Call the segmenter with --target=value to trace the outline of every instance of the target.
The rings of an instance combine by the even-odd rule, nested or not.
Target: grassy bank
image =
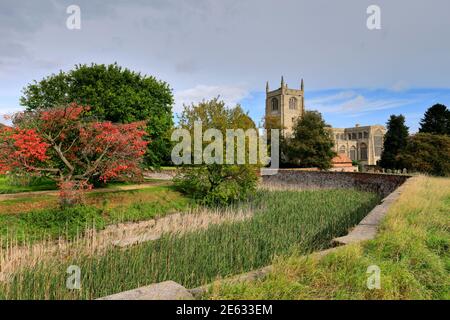
[[[0,284],[0,299],[91,299],[165,280],[174,280],[188,287],[193,287],[207,283],[217,278],[247,271],[270,264],[275,256],[291,254],[295,252],[307,252],[328,246],[331,238],[345,233],[349,227],[355,224],[380,200],[375,194],[350,190],[321,190],[319,191],[285,191],[261,192],[249,203],[241,205],[253,211],[253,217],[248,220],[211,226],[205,230],[192,232],[182,235],[167,235],[158,240],[140,244],[126,250],[111,249],[101,256],[91,257],[74,257],[64,260],[56,260],[16,274],[10,282]],[[65,287],[67,275],[66,270],[69,265],[78,265],[82,271],[81,290],[70,290]]]
[[[215,285],[211,294],[206,298],[215,299],[450,299],[450,179],[422,177],[416,177],[407,187],[398,200],[390,209],[387,217],[382,224],[381,231],[376,239],[362,244],[343,247],[321,259],[295,255],[289,258],[278,259],[273,272],[264,281],[231,285]],[[368,290],[367,285],[367,268],[372,265],[380,266],[381,274],[381,289]]]
[[[129,191],[123,191],[89,194],[86,199],[87,205],[62,210],[58,208],[57,197],[41,196],[37,198],[7,200],[0,202],[0,240],[5,246],[10,238],[20,242],[29,241],[33,242],[42,239],[63,237],[70,238],[82,233],[85,229],[90,228],[103,229],[106,225],[124,222],[146,220],[175,212],[184,211],[192,204],[191,200],[185,197],[168,186],[150,186],[144,189]],[[31,209],[34,203],[36,208]],[[42,206],[45,209],[37,209]]]
[[[22,179],[14,178],[9,177],[0,175],[0,194],[20,193],[22,192],[39,191],[52,190],[56,189],[56,183],[51,180],[43,178],[39,179],[32,179],[26,178]]]

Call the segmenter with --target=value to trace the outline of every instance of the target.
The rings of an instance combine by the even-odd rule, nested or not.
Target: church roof
[[[347,164],[352,165],[352,161],[349,157],[344,154],[340,153],[332,159],[332,163],[333,165],[340,164]]]

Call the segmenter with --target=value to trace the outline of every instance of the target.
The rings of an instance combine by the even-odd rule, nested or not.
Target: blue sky
[[[305,80],[306,108],[322,112],[327,122],[336,128],[356,125],[385,124],[391,114],[404,114],[412,133],[417,130],[420,119],[427,108],[438,102],[450,106],[450,18],[450,0],[425,1],[421,0],[376,0],[380,10],[380,29],[373,30],[367,29],[367,8],[375,2],[371,0],[183,0],[57,0],[1,0],[0,8],[0,116],[21,110],[19,99],[21,91],[26,84],[62,70],[69,70],[79,63],[114,63],[168,82],[173,89],[175,98],[174,111],[179,113],[184,105],[219,96],[230,106],[240,103],[257,122],[264,113],[265,82],[269,81],[271,89],[278,87],[282,74],[290,87],[299,87],[301,77]],[[67,7],[76,4],[80,9],[81,29],[67,29]]]
[[[401,91],[397,91],[382,89],[329,89],[325,90],[305,91],[305,104],[307,110],[317,110],[322,113],[326,122],[334,127],[350,127],[356,124],[365,125],[379,124],[384,125],[391,114],[403,114],[406,118],[406,123],[412,133],[418,130],[420,120],[427,108],[436,103],[442,103],[450,106],[450,89],[414,89]],[[255,121],[259,121],[264,116],[265,92],[257,91],[251,93],[240,101],[241,106],[246,110]]]

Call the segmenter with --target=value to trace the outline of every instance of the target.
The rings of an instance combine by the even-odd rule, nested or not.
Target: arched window
[[[374,134],[374,142],[375,156],[379,157],[381,155],[383,147],[383,133],[382,131],[378,129]]]
[[[350,157],[352,161],[356,161],[357,160],[356,153],[356,149],[353,145],[350,149]]]
[[[363,160],[367,160],[368,157],[367,146],[365,143],[361,143],[360,148],[360,159]]]
[[[278,111],[279,107],[278,109],[278,99],[276,98],[272,98],[271,103],[272,111]]]
[[[346,147],[345,146],[341,146],[339,149],[339,154],[346,154]]]
[[[289,109],[293,110],[297,109],[297,99],[295,97],[291,97],[289,100]]]

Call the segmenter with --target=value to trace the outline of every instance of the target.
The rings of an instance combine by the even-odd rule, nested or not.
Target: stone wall
[[[278,173],[274,175],[261,176],[263,184],[272,185],[293,185],[297,186],[301,189],[332,188],[353,188],[365,191],[375,192],[384,197],[388,195],[409,178],[409,176],[403,175],[374,174],[366,173],[336,172],[310,172],[287,169],[279,169]]]

